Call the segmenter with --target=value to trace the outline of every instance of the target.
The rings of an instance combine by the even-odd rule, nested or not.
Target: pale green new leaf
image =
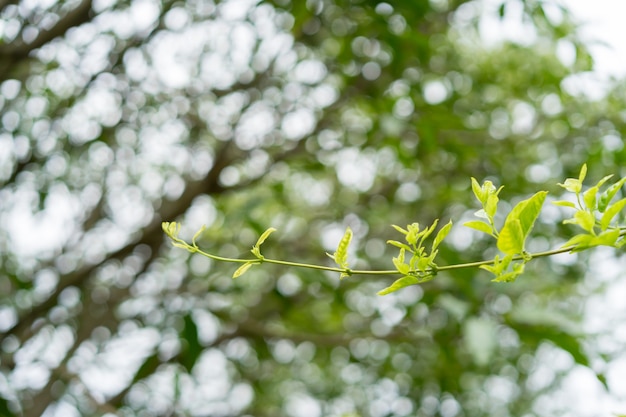
[[[349,245],[350,245],[353,233],[350,227],[347,227],[345,232],[342,238],[339,243],[336,251],[332,257],[335,261],[338,266],[342,268],[347,268],[348,264],[347,258]]]
[[[432,234],[436,227],[438,223],[439,219],[435,219],[435,220],[431,226],[427,229],[423,231],[420,235],[421,240],[422,242]]]
[[[514,282],[516,279],[521,273],[521,272],[512,271],[497,276],[490,281],[495,282]]]
[[[524,244],[525,236],[519,219],[516,218],[506,222],[499,235],[497,241],[497,246],[500,251],[508,255],[518,254],[522,252],[524,248]]]
[[[396,225],[392,225],[393,228],[404,235],[407,235],[409,232],[401,227]]]
[[[563,201],[556,201],[552,202],[553,205],[571,208],[576,208],[576,206],[573,202],[567,201],[561,200]]]
[[[411,251],[411,248],[407,245],[398,241],[392,240],[388,240],[386,243],[399,248],[406,250]]]
[[[207,226],[203,225],[202,226],[194,235],[192,239],[192,245],[197,248],[196,241],[205,230]]]
[[[269,236],[272,233],[277,230],[274,228],[268,228],[258,239],[257,241],[251,250],[252,254],[256,256],[258,258],[263,260],[263,256],[262,256],[260,251],[260,247]]]
[[[482,189],[477,180],[473,177],[471,177],[471,182],[472,190],[475,196],[479,202],[484,205],[486,201],[484,198]]]
[[[556,184],[564,188],[568,191],[573,192],[577,194],[581,192],[582,187],[582,183],[577,179],[569,178],[565,180],[565,183],[560,183]]]
[[[391,258],[393,263],[396,268],[396,270],[402,274],[408,274],[410,267],[405,262],[405,249],[401,247],[398,257]]]
[[[233,279],[237,278],[241,276],[248,271],[248,269],[254,264],[251,262],[246,262],[237,269],[234,273],[232,277]]]
[[[598,205],[598,209],[600,212],[604,212],[608,206],[610,202],[626,182],[626,177],[621,179],[606,190],[600,197]]]
[[[492,228],[489,224],[479,221],[468,221],[463,224],[463,226],[471,228],[477,230],[495,237],[493,233]]]
[[[173,239],[177,239],[178,238],[178,234],[181,226],[180,223],[174,222],[162,222],[162,229],[166,234],[168,236]]]
[[[416,245],[419,237],[425,232],[420,233],[420,228],[419,223],[413,223],[407,226],[408,233],[406,234],[406,238],[405,238],[408,243],[412,245]]]
[[[582,184],[586,176],[587,170],[587,166],[585,162],[581,168],[581,172],[580,170],[578,181]]]
[[[564,184],[559,183],[558,185],[564,188],[569,191],[574,193],[579,194],[582,189],[582,185],[587,173],[587,167],[584,163],[580,171],[578,179],[571,178],[567,178]]]
[[[495,255],[493,262],[493,265],[482,265],[478,268],[486,270],[496,275],[500,275],[503,271],[507,269],[514,255],[508,255],[501,259],[499,255]]]
[[[433,261],[436,256],[438,252],[439,251],[433,251],[429,256],[425,257],[421,257],[417,259],[416,269],[420,271],[425,272],[430,267],[436,266]]]
[[[587,209],[591,210],[595,210],[597,206],[597,204],[596,206],[597,200],[596,196],[599,190],[599,186],[595,186],[588,189],[588,190],[583,193],[583,200]]]
[[[419,277],[412,275],[407,275],[397,280],[390,286],[378,292],[378,295],[386,295],[412,285],[420,284],[429,281],[433,278],[433,275],[428,275]]]
[[[619,212],[623,210],[626,204],[626,198],[620,200],[613,204],[608,207],[602,216],[600,223],[601,223],[601,228],[603,231],[607,229],[610,223],[613,219]]]
[[[497,245],[499,250],[506,254],[512,254],[521,253],[524,248],[524,243],[534,224],[539,215],[542,206],[547,194],[547,191],[540,191],[528,199],[520,202],[513,208],[507,217],[498,238]]]
[[[601,233],[598,237],[591,234],[580,234],[573,237],[564,244],[563,247],[573,246],[571,252],[577,252],[596,246],[602,246],[619,247],[617,241],[620,235],[620,230],[617,228]]]
[[[596,187],[599,189],[604,183],[614,176],[613,173],[602,178],[595,186]]]
[[[255,248],[259,248],[265,241],[269,236],[269,235],[277,230],[276,228],[270,227],[259,237],[255,245],[254,246]]]
[[[450,232],[452,225],[452,221],[450,220],[449,222],[440,229],[435,238],[432,247],[431,252],[435,252],[435,251],[448,234]]]
[[[498,196],[497,198],[497,193],[493,194],[490,194],[487,198],[486,204],[484,205],[484,209],[488,217],[488,218],[493,219],[497,211],[497,207],[499,200]],[[500,191],[499,189],[498,192]]]
[[[589,244],[594,237],[593,235],[587,234],[579,234],[574,236],[566,242],[564,243],[562,247],[565,248],[573,246],[571,252],[576,252],[589,247]]]
[[[616,246],[616,242],[620,235],[620,229],[616,228],[604,232],[595,237],[594,238],[591,243],[595,246],[598,245],[614,247]]]
[[[566,224],[575,224],[587,231],[593,234],[593,228],[595,224],[595,218],[593,214],[587,211],[580,210],[575,213],[573,218],[565,220],[563,223]]]

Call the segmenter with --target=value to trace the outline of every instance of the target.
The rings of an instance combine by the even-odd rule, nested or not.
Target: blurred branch
[[[101,264],[112,259],[122,259],[132,253],[136,246],[142,244],[149,246],[153,252],[157,252],[165,239],[161,227],[161,220],[177,218],[183,214],[197,196],[204,194],[219,194],[225,190],[218,182],[219,176],[224,168],[231,164],[238,157],[232,152],[230,142],[224,144],[216,154],[215,163],[205,178],[201,180],[189,182],[184,192],[177,200],[164,202],[160,209],[138,239],[131,243],[108,255],[105,261],[101,263],[87,265],[76,271],[61,277],[58,286],[48,299],[35,307],[17,321],[15,325],[7,330],[0,340],[0,344],[7,335],[16,335],[22,341],[28,339],[37,329],[31,327],[35,321],[56,305],[59,295],[67,288],[73,286],[81,286]]]
[[[32,399],[32,403],[29,407],[25,407],[23,417],[40,417],[46,410],[58,397],[58,393],[55,394],[54,383],[60,380],[67,383],[73,379],[80,379],[80,377],[70,372],[67,368],[67,364],[81,344],[90,337],[93,330],[97,327],[105,327],[113,332],[117,327],[119,323],[114,316],[115,309],[104,306],[96,306],[98,310],[102,312],[95,321],[92,310],[87,302],[80,316],[80,323],[78,326],[76,338],[73,345],[66,354],[62,362],[55,368],[51,370],[51,374],[46,384]],[[85,388],[85,392],[94,403],[99,404],[89,394],[89,389]],[[91,299],[88,295],[82,298],[89,301]]]
[[[0,55],[10,60],[19,60],[29,55],[33,50],[41,47],[56,38],[64,35],[70,29],[80,25],[89,21],[91,17],[92,0],[83,0],[79,5],[64,16],[50,29],[40,29],[39,33],[33,41],[28,43],[21,41],[15,42],[0,46]]]
[[[19,0],[0,0],[0,11],[7,6],[12,4],[16,4],[19,3]]]

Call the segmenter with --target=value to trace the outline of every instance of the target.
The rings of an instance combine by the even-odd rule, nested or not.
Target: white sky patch
[[[595,60],[595,72],[612,76],[621,77],[626,75],[626,26],[623,21],[626,14],[626,1],[620,0],[596,0],[592,1],[570,0],[564,0],[563,3],[579,20],[583,24],[581,28],[581,35],[586,43],[590,45],[591,53]]]
[[[27,256],[35,256],[43,252],[56,249],[69,238],[75,227],[74,220],[81,206],[76,197],[72,196],[64,185],[59,185],[52,187],[44,203],[45,210],[33,216],[33,204],[38,198],[34,190],[26,190],[15,195],[14,205],[6,219],[10,219],[4,226],[9,235],[11,243],[15,252]]]
[[[556,1],[568,9],[580,25],[579,34],[589,49],[594,61],[594,70],[568,77],[563,84],[565,90],[574,95],[583,94],[592,99],[600,100],[606,95],[611,78],[620,78],[626,76],[626,27],[623,23],[623,19],[626,14],[626,0],[599,0],[595,1],[569,0]],[[479,0],[462,5],[456,19],[462,23],[476,14],[480,14],[479,31],[482,43],[488,47],[493,47],[503,40],[509,40],[526,46],[531,45],[537,40],[536,30],[532,24],[522,22],[522,9],[521,2],[506,2],[505,15],[502,20],[498,14],[498,9],[504,0]],[[565,66],[575,61],[575,50],[570,41],[564,39],[558,42],[556,53]],[[563,15],[559,8],[546,2],[543,6],[549,20],[557,25],[562,21]]]

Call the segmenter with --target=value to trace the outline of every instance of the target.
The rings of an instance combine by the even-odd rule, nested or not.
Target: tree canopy
[[[171,246],[160,223],[179,221],[187,241],[204,224],[207,228],[195,239],[199,247],[226,257],[243,257],[266,229],[278,229],[263,246],[264,256],[333,265],[326,252],[333,254],[347,226],[353,233],[350,257],[360,269],[389,269],[398,249],[384,242],[398,237],[392,225],[470,220],[478,208],[469,178],[493,181],[506,208],[544,189],[550,202],[563,194],[557,183],[577,175],[585,162],[592,182],[610,174],[625,176],[626,89],[617,82],[600,101],[579,92],[577,80],[594,66],[570,13],[558,3],[530,0],[485,1],[443,0],[393,2],[325,0],[290,1],[226,0],[116,0],[44,2],[0,0],[0,415],[13,416],[368,416],[545,416],[572,413],[571,404],[552,395],[572,369],[585,368],[601,387],[612,388],[606,365],[621,352],[615,343],[601,343],[581,325],[587,300],[617,277],[614,271],[583,253],[538,259],[512,284],[494,283],[486,270],[441,271],[434,280],[383,296],[376,295],[397,276],[340,277],[326,272],[265,265],[233,280],[234,267]],[[441,266],[493,258],[494,242],[457,221],[438,253]],[[576,234],[560,207],[546,204],[529,237],[528,248],[537,251],[558,247]],[[485,38],[486,15],[501,32],[508,21],[519,22],[522,36]]]

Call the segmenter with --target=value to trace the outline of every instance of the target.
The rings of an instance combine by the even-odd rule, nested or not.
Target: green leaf
[[[261,234],[254,246],[253,249],[259,249],[260,247],[265,241],[269,236],[269,235],[277,230],[276,228],[270,227]]]
[[[569,191],[574,193],[579,194],[582,188],[582,185],[587,173],[587,167],[584,163],[580,171],[578,179],[571,178],[567,178],[564,184],[559,183],[558,185],[564,188]]]
[[[440,229],[435,238],[432,247],[431,252],[434,252],[449,233],[451,229],[452,225],[452,221],[450,220],[449,222]]]
[[[203,225],[202,226],[194,235],[192,239],[192,245],[195,247],[197,247],[196,242],[197,238],[205,231],[206,227],[207,226]]]
[[[388,240],[387,243],[398,248],[408,250],[406,251],[411,251],[411,248],[407,245],[403,243],[396,241],[392,240]]]
[[[350,227],[347,227],[345,232],[342,238],[339,243],[336,251],[333,256],[332,256],[338,266],[342,268],[347,268],[348,264],[347,258],[348,254],[348,248],[351,242],[352,237],[353,233]]]
[[[426,272],[429,267],[436,266],[433,261],[436,256],[438,252],[436,250],[429,255],[430,256],[418,257],[417,262],[416,269],[423,272]]]
[[[497,205],[499,201],[499,198],[497,197],[497,193],[495,194],[490,194],[487,198],[486,205],[485,203],[484,209],[489,219],[493,219],[497,211]]]
[[[540,191],[528,199],[520,202],[513,208],[507,217],[504,225],[498,237],[497,245],[499,250],[506,254],[514,254],[521,253],[524,249],[524,243],[534,224],[540,212],[547,193],[546,191]]]
[[[513,282],[520,275],[524,272],[525,264],[522,262],[513,264],[513,270],[499,275],[492,279],[492,282]]]
[[[614,247],[616,246],[616,242],[620,235],[620,230],[617,228],[615,228],[602,233],[595,237],[591,242],[595,246],[607,246]]]
[[[571,252],[577,252],[596,246],[603,246],[618,247],[621,245],[617,241],[620,236],[620,230],[617,228],[603,232],[597,236],[590,234],[579,234],[573,237],[562,246],[565,248],[573,245]]]
[[[234,279],[235,279],[241,276],[245,273],[246,273],[249,268],[255,263],[251,262],[246,262],[237,269],[234,273],[232,277]]]
[[[479,221],[468,221],[463,224],[463,226],[471,228],[477,230],[495,237],[493,233],[492,228],[489,224]]]
[[[475,196],[479,202],[484,205],[486,201],[483,196],[483,192],[477,180],[473,177],[471,177],[471,182],[472,190]]]
[[[386,295],[399,290],[406,287],[423,283],[431,280],[434,276],[429,274],[425,276],[420,277],[412,275],[407,275],[397,280],[390,286],[378,292],[378,295]]]
[[[409,232],[401,227],[396,225],[392,225],[393,228],[404,235],[407,235]]]
[[[568,177],[563,184],[560,183],[556,184],[564,188],[568,191],[573,192],[577,194],[581,192],[582,187],[582,183],[577,179],[569,178]]]
[[[162,228],[163,230],[166,234],[167,235],[172,238],[176,238],[178,237],[178,233],[180,229],[180,224],[176,222],[162,222]]]
[[[602,178],[595,186],[596,187],[599,189],[604,183],[614,176],[613,173]]]
[[[626,177],[621,179],[606,190],[600,197],[598,205],[598,209],[600,212],[604,212],[609,204],[616,194],[622,187],[626,182]]]
[[[402,274],[408,274],[410,269],[410,266],[405,263],[405,249],[401,248],[398,256],[391,259],[393,263],[396,268],[396,270]]]
[[[599,190],[599,186],[595,186],[588,189],[588,190],[583,193],[583,200],[587,209],[592,210],[592,211],[596,209],[597,205],[596,204],[596,196]]]
[[[556,201],[552,202],[553,205],[571,208],[576,208],[576,206],[573,202],[567,201]]]
[[[421,232],[419,236],[421,241],[422,242],[432,234],[436,227],[438,223],[439,219],[435,219],[435,220],[432,225],[428,228]]]
[[[573,246],[572,252],[577,252],[584,249],[589,247],[589,244],[594,237],[593,235],[587,234],[578,234],[573,237],[563,244],[562,248]]]
[[[585,162],[581,168],[581,169],[578,180],[582,184],[586,176],[587,170],[587,166]]]
[[[607,208],[602,217],[600,222],[601,224],[601,228],[603,231],[607,229],[609,225],[612,220],[619,212],[623,210],[626,204],[626,198],[618,201]]]
[[[406,235],[406,240],[409,244],[413,245],[417,245],[418,238],[420,237],[420,228],[419,223],[413,223],[407,226],[408,233]]]
[[[519,219],[515,218],[506,222],[497,239],[497,246],[500,251],[508,255],[517,254],[522,252],[524,248],[524,244],[525,236]]]
[[[486,270],[490,272],[495,275],[499,275],[503,273],[508,267],[512,260],[513,255],[508,255],[500,259],[500,255],[495,255],[493,262],[493,265],[482,265],[478,268]]]
[[[565,220],[563,223],[566,224],[573,224],[577,225],[587,231],[593,234],[593,228],[595,224],[595,218],[593,214],[587,211],[580,210],[575,213],[573,218]]]

